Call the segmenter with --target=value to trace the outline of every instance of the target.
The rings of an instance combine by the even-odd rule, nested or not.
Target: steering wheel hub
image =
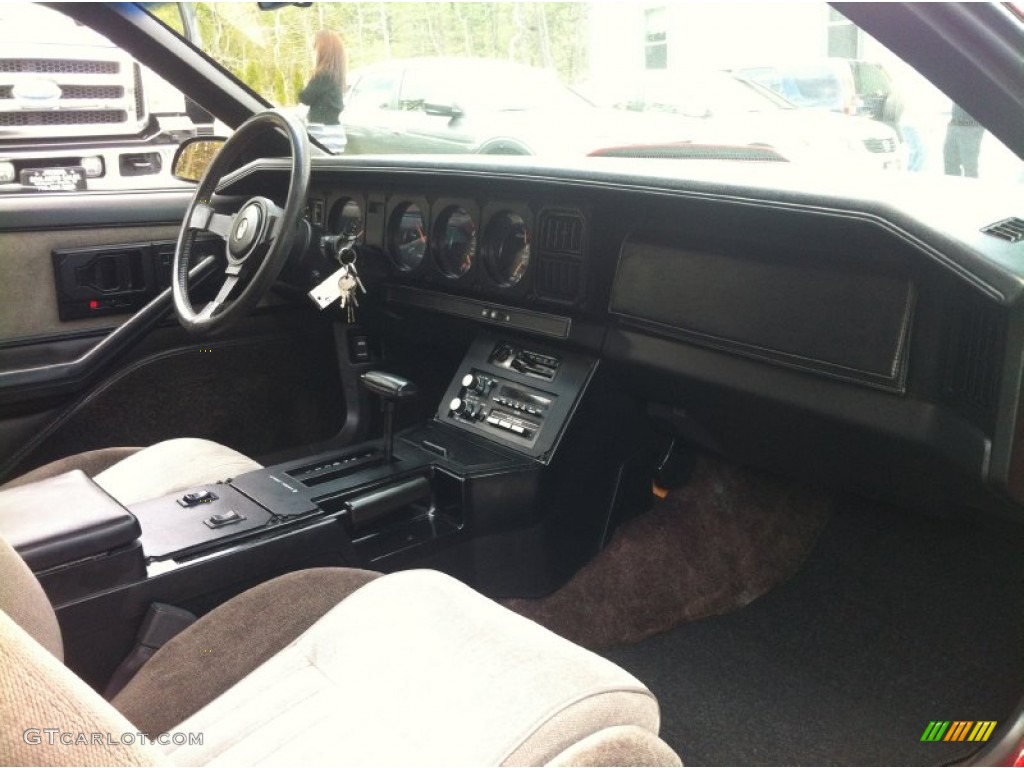
[[[241,262],[251,254],[255,245],[262,241],[265,229],[264,225],[268,218],[266,207],[261,200],[257,199],[246,204],[236,215],[232,231],[228,240],[228,254],[231,259],[237,262]]]

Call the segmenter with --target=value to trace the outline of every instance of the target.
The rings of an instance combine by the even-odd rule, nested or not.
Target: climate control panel
[[[596,360],[577,353],[560,352],[528,342],[520,343],[483,333],[474,343],[449,387],[437,413],[437,420],[484,436],[545,461],[549,460],[575,404],[582,393],[596,365]]]

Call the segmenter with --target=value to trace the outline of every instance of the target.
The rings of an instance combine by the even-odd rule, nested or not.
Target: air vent
[[[575,301],[581,293],[581,264],[577,260],[546,256],[539,259],[537,275],[535,281],[535,287],[538,294],[545,298],[561,301]]]
[[[558,253],[583,256],[584,220],[580,214],[571,212],[549,212],[542,215],[540,229],[539,248],[542,253]]]
[[[536,261],[537,268],[534,286],[537,295],[542,298],[559,302],[572,303],[577,301],[583,296],[583,259],[585,252],[586,228],[584,216],[577,210],[548,210],[541,213],[538,229]]]
[[[963,304],[954,324],[950,341],[950,353],[946,379],[947,393],[957,402],[989,412],[993,411],[997,403],[1000,370],[999,365],[1005,332],[1005,324],[999,308],[975,299]]]
[[[982,232],[1008,241],[1012,243],[1024,240],[1024,219],[1011,217],[982,228]]]

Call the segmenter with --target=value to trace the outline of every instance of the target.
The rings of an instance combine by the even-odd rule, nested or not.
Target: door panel
[[[118,245],[176,239],[178,226],[152,226],[17,232],[0,232],[0,282],[3,299],[0,303],[0,344],[28,337],[49,337],[84,331],[114,328],[122,322],[128,315],[112,315],[61,322],[58,312],[57,292],[51,255],[53,251],[104,245]]]
[[[347,414],[332,325],[310,306],[269,302],[215,341],[188,336],[171,314],[132,348],[123,350],[100,376],[83,389],[61,396],[30,390],[23,399],[0,406],[0,482],[52,460],[85,450],[117,446],[142,446],[175,436],[212,438],[254,457],[332,438],[341,430]],[[89,194],[0,197],[0,372],[65,363],[78,358],[131,316],[127,314],[60,320],[54,268],[54,251],[100,248],[99,253],[125,251],[118,246],[175,240],[190,194]],[[88,257],[74,264],[95,268]]]

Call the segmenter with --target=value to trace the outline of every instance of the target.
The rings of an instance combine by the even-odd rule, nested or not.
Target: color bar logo
[[[919,741],[926,742],[936,742],[940,741],[953,742],[984,742],[988,740],[997,724],[997,721],[930,721]]]

